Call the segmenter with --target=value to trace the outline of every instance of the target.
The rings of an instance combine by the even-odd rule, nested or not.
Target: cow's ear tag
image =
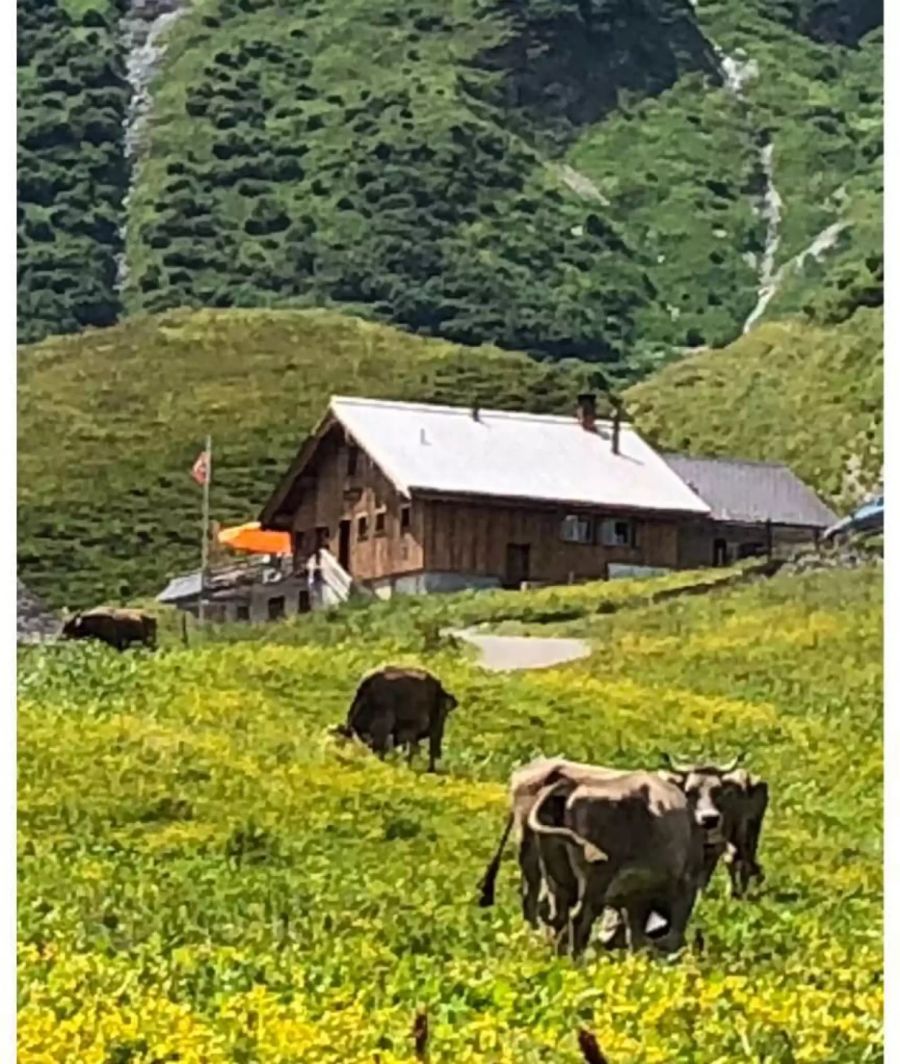
[[[669,923],[665,918],[655,911],[651,911],[645,927],[645,931],[648,936],[652,937],[668,929]]]

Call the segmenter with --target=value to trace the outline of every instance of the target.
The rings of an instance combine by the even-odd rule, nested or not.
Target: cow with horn
[[[666,753],[662,757],[664,768],[659,775],[676,785],[686,796],[696,823],[704,833],[704,857],[701,890],[707,886],[722,855],[730,875],[732,896],[738,898],[745,896],[752,878],[762,882],[765,877],[757,858],[762,823],[768,804],[768,783],[752,776],[741,766],[746,756],[743,752],[725,765],[687,763],[675,760]]]

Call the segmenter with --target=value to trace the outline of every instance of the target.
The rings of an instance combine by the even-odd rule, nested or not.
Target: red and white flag
[[[209,471],[209,459],[208,452],[205,450],[199,454],[192,467],[191,471],[191,475],[196,482],[201,486],[207,483]]]

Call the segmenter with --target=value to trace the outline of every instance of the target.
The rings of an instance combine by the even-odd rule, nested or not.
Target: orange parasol
[[[218,534],[217,540],[221,544],[237,550],[258,553],[280,555],[291,554],[292,550],[290,533],[285,532],[262,530],[258,521],[223,529]]]

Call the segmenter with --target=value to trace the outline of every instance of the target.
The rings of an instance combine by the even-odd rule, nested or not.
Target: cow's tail
[[[607,854],[588,840],[570,829],[563,826],[549,824],[541,820],[540,815],[545,804],[550,798],[564,793],[569,794],[576,788],[574,781],[563,779],[546,788],[538,798],[530,811],[527,826],[539,836],[554,836],[581,850],[586,860],[591,863],[599,863],[609,859]]]
[[[514,822],[514,813],[510,811],[498,848],[489,864],[483,877],[479,884],[480,895],[479,902],[479,907],[489,907],[494,904],[496,879],[498,875],[503,852]]]

